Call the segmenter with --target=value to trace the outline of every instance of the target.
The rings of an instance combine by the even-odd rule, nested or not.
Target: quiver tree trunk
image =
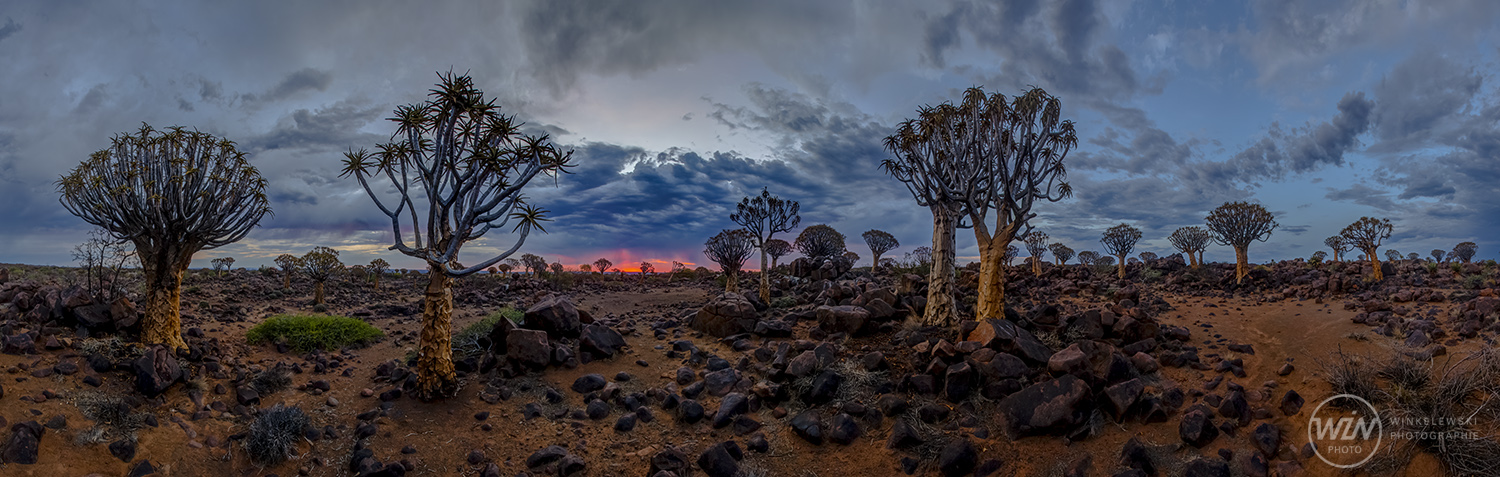
[[[283,274],[284,278],[283,285],[283,290],[290,290],[290,277],[291,273],[288,271]]]
[[[1039,258],[1034,256],[1029,259],[1031,263],[1033,272],[1035,276],[1039,276],[1041,271],[1041,262]]]
[[[762,245],[761,250],[761,255],[760,266],[761,264],[760,278],[759,295],[762,303],[770,303],[770,295],[769,268],[766,266],[767,262],[768,254]]]
[[[1240,284],[1243,282],[1243,278],[1248,275],[1249,270],[1248,263],[1248,254],[1245,247],[1234,247],[1236,255],[1236,284]]]
[[[181,321],[180,316],[181,284],[186,265],[191,256],[186,260],[173,256],[181,254],[169,252],[158,252],[155,256],[142,260],[146,285],[145,318],[141,323],[141,342],[146,345],[161,344],[174,349],[187,348],[180,332]]]
[[[1198,268],[1199,264],[1194,252],[1189,252],[1186,254],[1188,259],[1190,267],[1195,269]]]
[[[1011,240],[1011,234],[999,233],[989,240],[979,237],[976,230],[976,237],[980,246],[980,271],[975,316],[976,321],[991,318],[1004,319],[1005,293],[1004,257]]]
[[[419,355],[417,362],[417,380],[415,393],[419,399],[428,400],[451,396],[457,391],[457,380],[452,355],[451,323],[453,310],[452,279],[438,266],[431,266],[428,273],[429,283],[425,291],[425,296]]]
[[[726,273],[726,292],[738,292],[738,285],[737,270],[731,270]]]
[[[1378,281],[1383,279],[1383,275],[1380,262],[1376,256],[1376,249],[1365,250],[1365,253],[1368,258],[1372,267],[1372,280]]]
[[[1126,273],[1127,257],[1124,255],[1120,255],[1116,257],[1118,261],[1117,270],[1117,274],[1118,278],[1122,280],[1126,278]]]
[[[929,282],[927,302],[921,322],[926,325],[947,325],[953,323],[956,310],[954,297],[955,279],[955,253],[954,246],[956,231],[956,214],[941,207],[931,207],[934,219],[932,263],[929,275]]]
[[[316,281],[314,287],[314,305],[319,305],[324,303],[325,298],[324,285],[324,281]]]

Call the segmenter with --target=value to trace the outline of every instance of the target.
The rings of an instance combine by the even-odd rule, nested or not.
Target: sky
[[[900,182],[881,172],[882,140],[921,106],[957,100],[971,85],[1011,96],[1037,86],[1062,99],[1064,118],[1075,120],[1080,144],[1065,160],[1074,197],[1036,207],[1035,227],[1076,250],[1098,250],[1101,231],[1122,221],[1144,230],[1136,251],[1172,252],[1167,236],[1229,200],[1264,204],[1280,225],[1266,242],[1249,247],[1252,262],[1307,257],[1360,216],[1387,217],[1396,225],[1388,247],[1421,254],[1474,240],[1481,258],[1500,257],[1500,18],[1500,2],[1354,0],[1213,2],[1064,0],[972,1],[487,1],[172,2],[16,0],[0,5],[0,263],[66,264],[91,227],[61,207],[55,181],[119,134],[151,126],[185,126],[234,140],[268,181],[271,214],[241,242],[196,254],[194,267],[226,255],[253,269],[278,255],[331,245],[349,265],[383,257],[399,269],[422,264],[391,250],[390,224],[352,179],[338,177],[343,152],[390,141],[394,107],[422,101],[444,71],[467,73],[499,106],[574,155],[574,173],[528,185],[529,201],[551,211],[546,234],[532,233],[521,249],[570,266],[603,257],[628,270],[641,261],[709,265],[701,252],[705,239],[729,227],[736,202],[763,189],[801,204],[801,224],[831,224],[868,265],[870,254],[858,235],[869,229],[886,230],[902,243],[889,257],[931,243],[931,217]],[[480,262],[511,246],[518,237],[497,230],[463,248],[462,262]],[[958,231],[960,261],[978,258],[972,232]],[[1213,245],[1208,260],[1232,261],[1232,249]]]

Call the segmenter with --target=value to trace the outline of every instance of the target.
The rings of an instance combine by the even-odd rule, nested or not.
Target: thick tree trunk
[[[948,325],[953,323],[956,313],[956,307],[954,298],[955,278],[955,237],[957,221],[956,214],[941,207],[931,207],[934,218],[932,253],[932,264],[929,276],[927,303],[922,318],[922,323],[926,325]]]
[[[760,263],[761,267],[759,292],[760,298],[763,303],[770,303],[770,297],[769,268],[766,266],[768,255],[762,246],[761,249],[761,258]]]
[[[737,271],[732,270],[726,273],[726,292],[738,292],[738,286]]]
[[[1125,279],[1126,275],[1126,268],[1127,256],[1121,255],[1117,257],[1118,261],[1117,270],[1117,274],[1119,279]]]
[[[872,274],[875,270],[879,269],[880,265],[881,254],[874,254],[872,265]]]
[[[325,295],[324,290],[324,281],[316,281],[315,284],[315,290],[314,305],[324,304]]]
[[[285,274],[284,272],[284,290],[290,290],[290,272],[286,272]]]
[[[1244,277],[1248,275],[1249,268],[1248,265],[1248,254],[1246,248],[1240,247],[1234,247],[1236,255],[1236,283],[1241,284]]]
[[[1197,259],[1198,263],[1201,267],[1205,262],[1203,258],[1203,250],[1199,250],[1197,253]]]
[[[146,345],[161,344],[174,349],[187,348],[181,336],[180,306],[182,277],[185,269],[185,260],[180,261],[170,257],[160,257],[142,260],[147,288],[145,304],[145,318],[141,323],[141,342]],[[166,256],[165,252],[157,252]]]
[[[1372,280],[1377,281],[1384,279],[1379,260],[1376,255],[1376,249],[1366,250],[1366,255],[1369,259],[1372,267]]]
[[[453,310],[452,280],[437,266],[431,266],[428,273],[429,283],[426,289],[417,371],[416,395],[423,401],[452,396],[457,391],[457,380],[452,355],[451,323]]]
[[[981,320],[991,318],[1004,319],[1005,295],[1004,255],[1009,245],[1009,240],[1001,241],[1002,236],[998,235],[990,240],[980,239],[980,267],[978,293],[975,314],[975,320]]]

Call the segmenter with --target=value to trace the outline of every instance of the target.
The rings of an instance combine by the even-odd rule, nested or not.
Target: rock
[[[131,467],[131,471],[125,475],[128,477],[141,477],[158,473],[156,469],[149,460],[143,460]]]
[[[531,468],[540,467],[559,460],[568,454],[567,450],[561,446],[553,445],[535,452],[526,459],[526,467]]]
[[[791,420],[790,424],[796,435],[815,445],[820,445],[824,442],[824,437],[819,415],[817,411],[813,409],[809,409],[800,413]]]
[[[543,331],[517,328],[510,331],[506,337],[507,359],[522,365],[535,369],[545,368],[551,362],[552,352],[547,333]]]
[[[1105,391],[1106,402],[1108,409],[1116,418],[1116,422],[1122,422],[1130,409],[1139,399],[1146,386],[1138,379],[1130,379],[1130,380],[1108,387]]]
[[[649,465],[648,476],[655,476],[662,472],[668,472],[678,476],[687,476],[691,470],[691,466],[686,455],[675,448],[668,447],[650,456]]]
[[[803,402],[809,405],[815,405],[824,404],[833,400],[836,395],[843,381],[843,376],[832,370],[825,370],[814,379],[811,384],[801,397]]]
[[[815,369],[817,365],[817,359],[814,352],[810,350],[802,353],[793,358],[787,363],[786,372],[789,375],[800,378],[811,374]]]
[[[1053,352],[1039,341],[1035,336],[1008,320],[990,318],[980,322],[974,331],[970,332],[966,339],[979,342],[983,346],[1013,354],[1031,363],[1040,364],[1047,363]]]
[[[679,417],[686,423],[691,424],[699,421],[705,416],[705,410],[696,400],[688,399],[682,401],[679,405]]]
[[[0,345],[0,353],[14,355],[31,355],[37,353],[36,342],[36,332],[27,332],[5,337]]]
[[[727,292],[720,295],[700,309],[689,324],[691,328],[713,336],[721,338],[754,330],[756,324],[759,320],[759,316],[752,303],[743,296],[732,292]]]
[[[1089,356],[1076,343],[1050,356],[1047,363],[1049,372],[1056,376],[1071,375],[1087,377],[1089,369]]]
[[[903,419],[897,419],[895,423],[892,427],[887,442],[887,448],[892,449],[905,449],[919,445],[924,442],[916,431]]]
[[[829,333],[846,333],[850,335],[862,334],[866,329],[871,314],[865,308],[849,305],[841,306],[819,306],[816,310],[817,318],[820,328]]]
[[[861,364],[866,371],[875,372],[889,368],[889,364],[884,353],[879,351],[875,351],[864,355],[861,359]]]
[[[876,406],[885,417],[893,417],[905,413],[909,406],[908,401],[903,397],[893,394],[884,394],[877,401]]]
[[[80,324],[92,330],[114,330],[115,323],[110,314],[111,305],[107,304],[95,304],[91,305],[82,306],[71,309],[72,314]]]
[[[892,318],[896,316],[898,312],[889,302],[881,298],[876,298],[870,300],[862,306],[868,313],[870,319],[877,320],[884,320]]]
[[[1141,374],[1145,375],[1154,373],[1160,369],[1160,365],[1156,359],[1149,355],[1143,352],[1136,352],[1130,359],[1132,364],[1137,370]]]
[[[625,413],[618,419],[614,425],[614,430],[621,432],[628,432],[634,429],[637,421],[637,415],[633,413]]]
[[[1210,411],[1200,405],[1196,405],[1184,414],[1179,424],[1179,435],[1184,442],[1198,448],[1203,448],[1219,436],[1219,429],[1212,423]]]
[[[245,406],[254,406],[259,404],[260,400],[260,395],[252,386],[246,385],[241,385],[236,388],[235,396],[238,403]]]
[[[946,477],[957,477],[966,475],[973,471],[977,465],[978,453],[968,439],[960,437],[954,440],[944,447],[939,456],[937,462],[939,471]]]
[[[497,321],[490,331],[488,335],[490,350],[494,355],[504,355],[508,353],[508,337],[511,331],[517,328],[515,323],[508,319],[502,319]]]
[[[1288,390],[1281,400],[1279,405],[1279,409],[1286,417],[1294,416],[1298,414],[1306,401],[1294,390]]]
[[[133,439],[123,438],[109,444],[108,449],[111,455],[119,459],[125,463],[132,462],[137,452],[137,442]]]
[[[568,298],[557,295],[549,295],[531,307],[526,310],[521,327],[527,329],[543,331],[551,338],[575,338],[579,336],[582,326],[578,311]]]
[[[999,411],[1009,433],[1013,435],[1025,435],[1063,430],[1080,422],[1084,418],[1082,405],[1089,394],[1089,388],[1083,381],[1072,375],[1065,375],[1058,378],[1032,385],[1003,399],[998,403]]]
[[[1431,344],[1431,340],[1423,330],[1413,330],[1408,336],[1404,342],[1404,345],[1411,348],[1423,348]]]
[[[1191,461],[1184,467],[1182,477],[1231,477],[1231,472],[1228,463],[1221,460],[1201,457]]]
[[[605,402],[601,400],[595,400],[588,403],[585,407],[585,414],[589,419],[596,420],[600,420],[608,416],[610,412],[610,406]]]
[[[1026,365],[1024,361],[1013,355],[1006,353],[997,353],[989,362],[987,367],[981,367],[981,370],[991,377],[999,379],[1013,379],[1025,377],[1031,373],[1031,368]]]
[[[484,462],[486,459],[485,455],[483,451],[477,450],[472,450],[468,454],[466,458],[467,462],[471,465],[477,465]]]
[[[738,372],[732,368],[725,368],[705,374],[703,382],[706,391],[713,396],[725,396],[740,379]]]
[[[766,337],[792,337],[794,329],[794,323],[782,320],[766,320],[755,323],[754,333]]]
[[[862,435],[862,431],[858,423],[848,414],[841,413],[834,416],[830,423],[830,428],[828,434],[829,440],[842,445],[848,445],[853,443],[853,441]]]
[[[1219,415],[1226,418],[1237,420],[1240,426],[1244,426],[1248,424],[1252,417],[1247,400],[1242,391],[1232,391],[1223,401],[1218,408]]]
[[[761,453],[765,453],[769,451],[769,443],[764,434],[757,432],[747,440],[747,448],[754,452]]]
[[[29,465],[37,463],[40,439],[44,432],[44,427],[35,420],[15,423],[11,428],[11,436],[0,450],[0,462]]]
[[[578,377],[570,387],[575,393],[583,394],[600,390],[604,388],[608,383],[606,379],[600,374],[588,374]]]
[[[1145,475],[1157,475],[1157,468],[1150,451],[1137,437],[1133,437],[1122,446],[1121,455],[1121,464],[1138,471]]]
[[[581,351],[589,352],[597,357],[611,357],[618,353],[626,344],[623,336],[612,328],[598,324],[590,324],[583,327],[580,337],[579,345]]]
[[[721,400],[720,405],[713,418],[712,423],[714,428],[721,428],[731,424],[736,416],[743,414],[749,410],[749,403],[747,398],[741,393],[730,393]]]
[[[1251,440],[1258,450],[1269,456],[1274,456],[1278,453],[1281,440],[1281,431],[1274,424],[1268,423],[1261,423],[1256,427],[1251,436]]]
[[[137,306],[127,298],[123,296],[119,296],[110,304],[109,315],[113,323],[113,328],[117,330],[121,330],[133,327],[138,323],[140,316]]]
[[[173,356],[171,351],[161,345],[155,345],[148,349],[145,354],[133,362],[133,369],[136,374],[136,389],[148,397],[154,397],[161,394],[172,385],[184,379],[185,373]]]
[[[1284,363],[1280,368],[1277,373],[1280,376],[1286,376],[1294,372],[1295,368],[1291,363]]]
[[[725,444],[721,443],[710,447],[700,454],[696,462],[699,468],[710,477],[734,477],[739,471],[738,463]]]

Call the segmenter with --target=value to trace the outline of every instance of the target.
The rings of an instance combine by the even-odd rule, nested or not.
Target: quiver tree
[[[222,276],[224,272],[231,269],[235,259],[231,257],[223,257],[210,260],[213,269],[218,276]]]
[[[1378,249],[1384,239],[1389,238],[1393,230],[1393,226],[1388,219],[1377,219],[1370,217],[1364,217],[1343,229],[1341,234],[1351,246],[1363,252],[1372,267],[1372,280],[1382,280],[1383,276],[1379,260]]]
[[[378,290],[380,286],[380,278],[389,271],[390,267],[389,263],[385,260],[381,258],[374,258],[367,267],[367,269],[373,280],[373,285],[374,289]],[[494,267],[490,267],[490,272],[494,273],[495,269]]]
[[[606,273],[614,264],[609,260],[604,258],[598,258],[594,263],[594,268],[602,275]]]
[[[1048,250],[1048,246],[1047,242],[1049,238],[1047,234],[1043,232],[1033,230],[1022,237],[1030,257],[1031,267],[1034,275],[1040,275],[1042,257]]]
[[[1394,249],[1386,249],[1385,253],[1387,260],[1391,262],[1396,262],[1400,261],[1403,257],[1401,253]]]
[[[1196,226],[1178,228],[1168,239],[1176,249],[1187,255],[1192,268],[1198,268],[1202,263],[1202,254],[1212,238],[1209,231]]]
[[[1085,251],[1077,253],[1077,258],[1080,264],[1087,266],[1092,266],[1100,257],[1099,253],[1092,251]]]
[[[765,242],[772,239],[777,232],[789,232],[800,224],[799,202],[786,200],[771,195],[764,187],[759,196],[743,198],[737,206],[736,212],[731,215],[731,220],[739,225],[754,238],[755,246],[761,250],[759,295],[762,302],[770,302],[770,293],[769,269],[767,260],[768,252],[764,249]]]
[[[669,275],[668,273],[667,283],[669,283],[681,273],[686,271],[687,269],[686,265],[681,262],[675,260],[671,262],[671,267]]]
[[[159,132],[143,124],[137,135],[121,134],[111,138],[112,146],[96,152],[57,182],[64,208],[89,223],[109,231],[113,239],[132,242],[142,266],[146,287],[145,317],[141,324],[141,341],[146,344],[162,344],[175,349],[187,347],[180,334],[181,278],[197,251],[217,248],[241,240],[270,210],[264,191],[267,183],[232,142],[208,134],[175,127]]]
[[[560,262],[554,262],[548,266],[549,270],[555,275],[559,275],[564,272],[565,268]]]
[[[1048,248],[1056,260],[1057,265],[1062,266],[1075,255],[1074,251],[1065,245],[1060,243],[1054,243],[1048,246]]]
[[[1350,250],[1351,246],[1347,239],[1341,235],[1335,235],[1325,239],[1324,244],[1332,250],[1333,254],[1333,261],[1341,261],[1344,253]]]
[[[1443,260],[1446,253],[1443,249],[1435,249],[1431,251],[1431,255],[1434,261],[1441,263]]]
[[[858,262],[860,256],[856,253],[852,251],[846,251],[842,256],[848,263],[852,264]]]
[[[1315,264],[1323,262],[1326,258],[1328,256],[1327,253],[1321,250],[1319,250],[1310,255],[1310,261]]]
[[[1127,259],[1135,245],[1142,236],[1142,232],[1138,228],[1122,223],[1107,230],[1100,241],[1108,254],[1115,256],[1118,260],[1118,268],[1117,273],[1119,278],[1125,279]]]
[[[121,271],[135,258],[135,253],[127,248],[127,242],[118,240],[112,237],[109,231],[95,226],[88,234],[89,238],[74,248],[73,257],[84,273],[85,287],[96,303],[112,303],[115,298],[123,295],[125,288],[120,282]],[[5,279],[0,275],[0,282]]]
[[[1420,255],[1419,254],[1415,252],[1410,252],[1412,253],[1407,254],[1407,259],[1411,261],[1416,261],[1420,259]]]
[[[280,267],[283,272],[284,284],[284,289],[290,290],[290,278],[295,270],[300,268],[298,257],[288,254],[282,254],[274,259],[275,263]]]
[[[733,230],[724,230],[709,239],[705,244],[704,255],[719,265],[727,277],[726,292],[738,292],[738,272],[755,248],[755,241],[749,232],[739,229]]]
[[[1456,245],[1450,254],[1452,258],[1450,259],[1456,259],[1464,263],[1469,263],[1477,252],[1477,244],[1474,242],[1465,241]]]
[[[339,252],[331,248],[319,246],[314,248],[299,259],[299,264],[303,273],[314,282],[314,305],[323,304],[325,297],[325,283],[336,274],[343,270],[343,265],[339,259]]]
[[[861,236],[872,253],[872,269],[880,266],[881,258],[884,253],[896,248],[900,245],[898,240],[892,235],[884,231],[873,229],[863,233]]]
[[[788,254],[793,250],[792,244],[784,240],[778,239],[770,239],[763,244],[762,249],[771,257],[771,268],[774,269],[777,265],[779,258]]]
[[[1063,160],[1077,142],[1073,121],[1061,119],[1061,101],[1038,87],[1009,100],[1002,94],[987,95],[981,88],[969,88],[958,106],[948,101],[935,107],[920,107],[917,118],[901,122],[895,134],[885,139],[885,147],[897,158],[884,160],[881,167],[906,185],[919,204],[928,207],[934,216],[934,265],[929,278],[928,310],[923,319],[928,324],[947,323],[953,316],[954,231],[966,218],[978,241],[981,267],[975,319],[1004,318],[1003,261],[1012,239],[1028,231],[1035,200],[1058,201],[1071,195]],[[994,211],[994,224],[989,223],[989,213]]]
[[[930,246],[920,246],[905,255],[905,260],[914,266],[931,265],[933,262],[933,252]]]
[[[644,285],[647,276],[655,272],[654,266],[648,262],[641,262],[640,267],[641,280]]]
[[[1016,246],[1012,245],[1008,245],[1002,258],[1002,261],[1005,266],[1010,266],[1015,258],[1019,255],[1019,250]]]
[[[512,265],[508,263],[503,262],[496,265],[495,268],[500,273],[507,276],[509,278],[510,273],[513,269]]]
[[[547,263],[543,257],[533,254],[528,253],[522,255],[521,262],[528,272],[534,276],[539,275],[547,270]]]
[[[1278,224],[1271,213],[1261,205],[1244,202],[1227,202],[1212,211],[1205,219],[1207,227],[1218,244],[1234,247],[1236,255],[1236,284],[1240,283],[1249,272],[1248,259],[1248,246],[1255,241],[1266,241]]]
[[[395,250],[425,262],[428,267],[415,394],[423,400],[452,395],[458,389],[451,348],[452,279],[466,276],[498,263],[518,251],[533,228],[541,231],[546,211],[528,204],[522,189],[540,174],[555,177],[570,167],[571,152],[561,153],[546,136],[523,135],[515,117],[502,115],[493,99],[487,100],[469,77],[448,73],[423,103],[397,107],[392,121],[398,124],[391,143],[380,145],[378,153],[354,152],[346,154],[344,175],[353,175],[380,210],[391,220]],[[500,254],[467,267],[458,266],[461,246],[508,225],[517,236],[515,243]],[[396,196],[384,200],[374,191],[395,190]],[[382,180],[386,184],[371,185],[370,180]]]
[[[799,252],[815,262],[820,262],[825,259],[836,258],[842,258],[846,251],[845,236],[829,226],[821,224],[809,227],[803,230],[795,240],[795,246]]]
[[[1160,257],[1153,252],[1145,251],[1138,254],[1139,259],[1143,262],[1150,262],[1158,259]]]

